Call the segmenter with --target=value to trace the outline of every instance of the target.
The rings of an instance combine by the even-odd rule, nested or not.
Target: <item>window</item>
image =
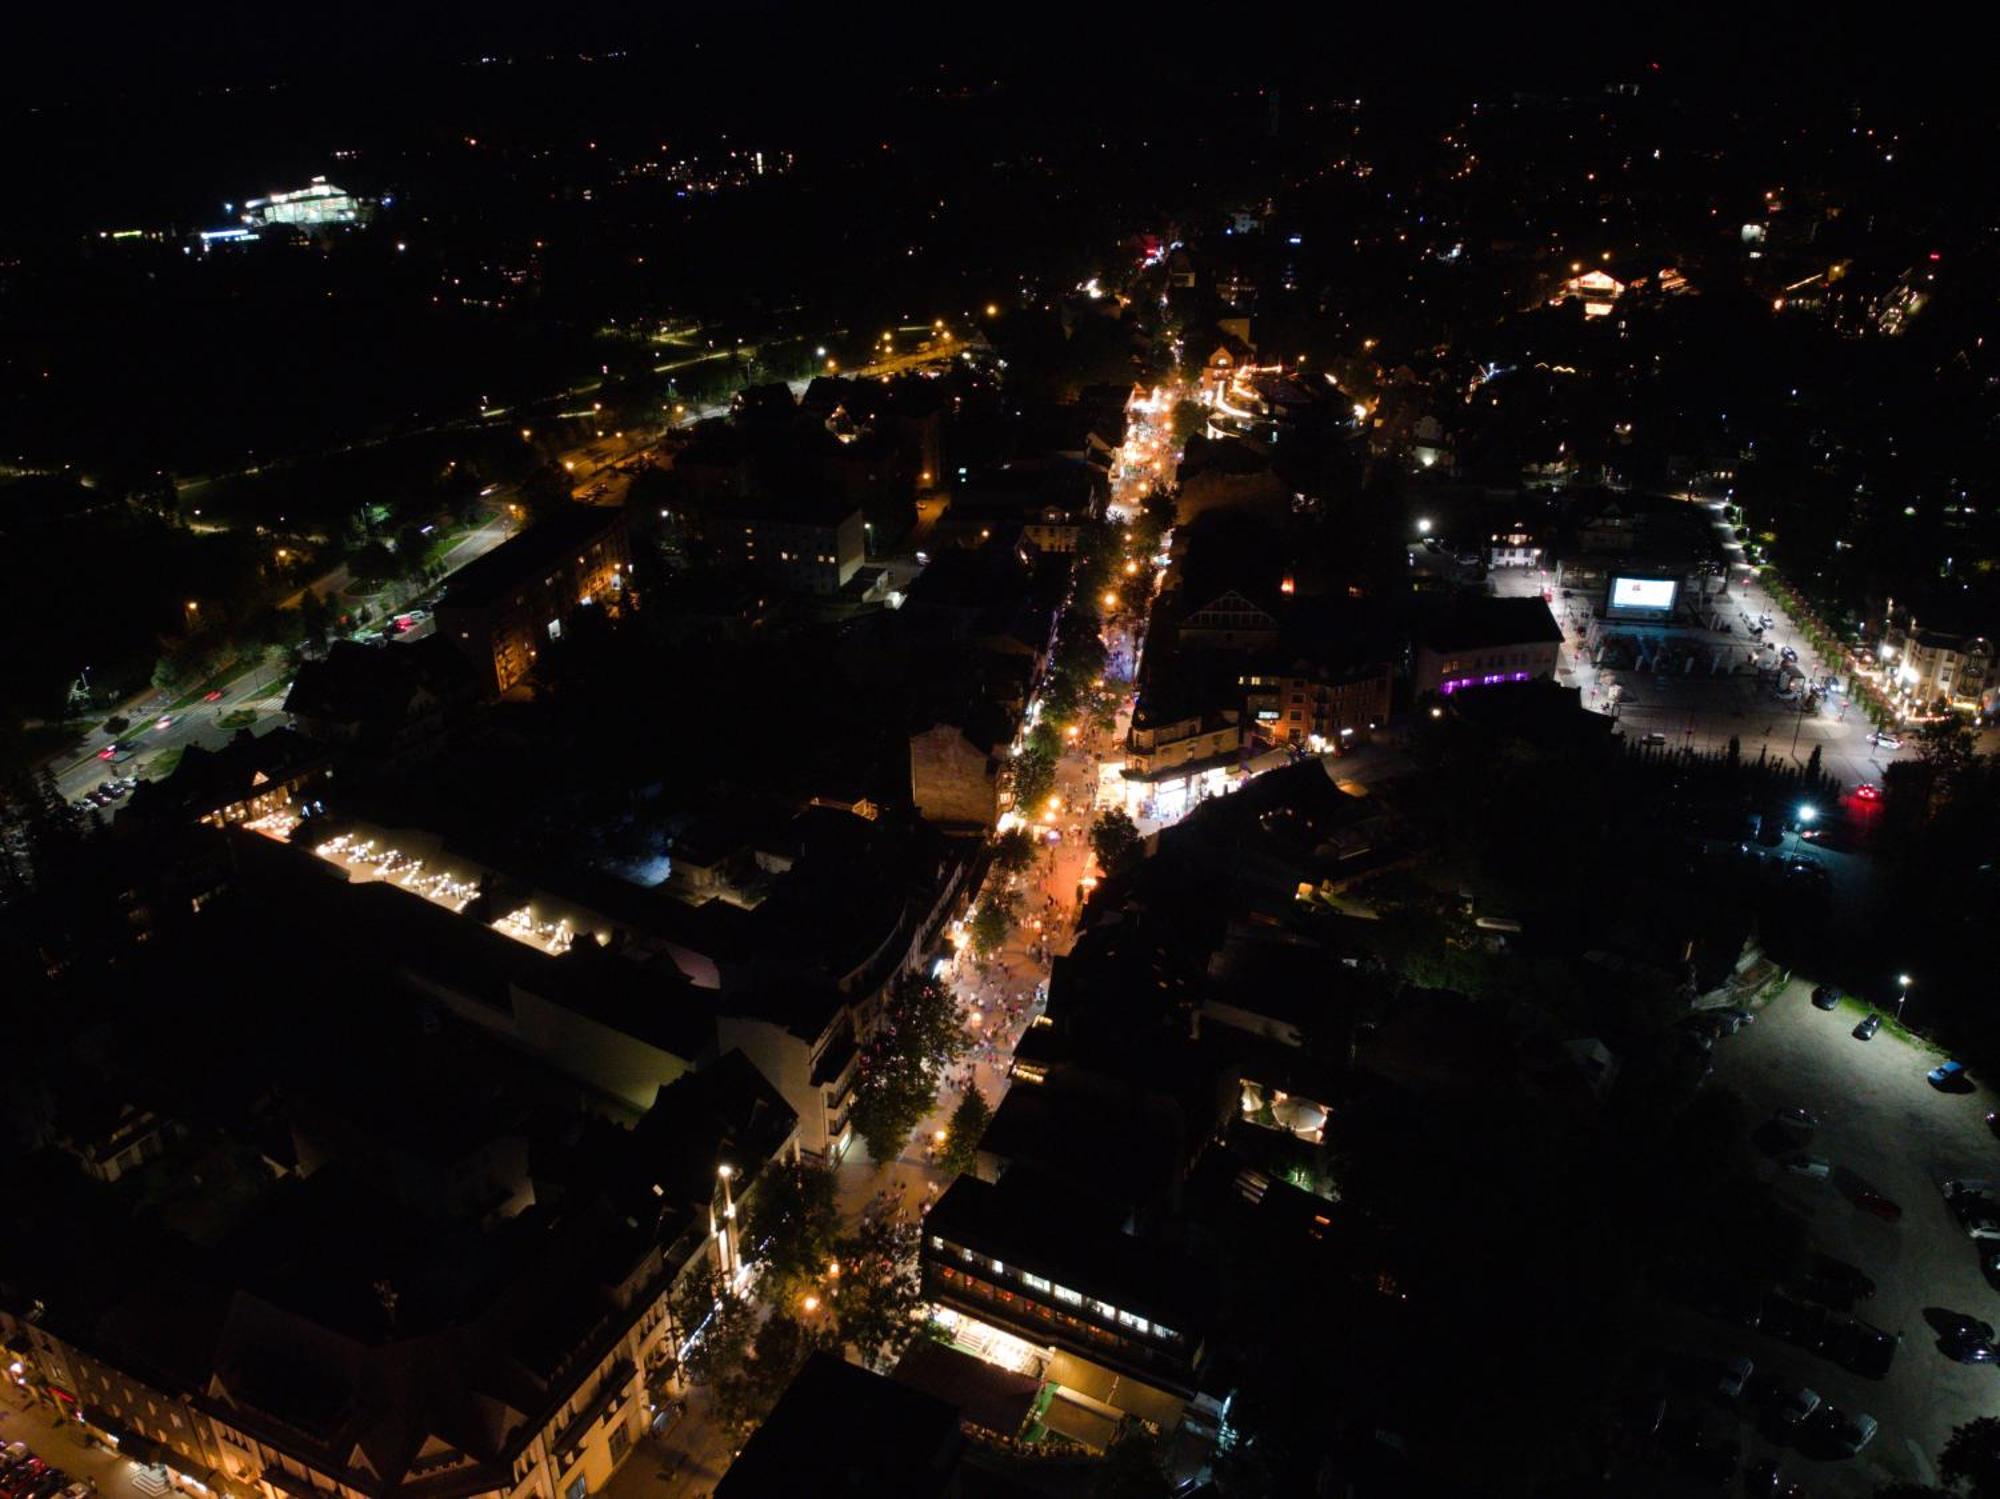
[[[941,1250],[945,1249],[945,1242],[941,1236],[932,1235],[931,1240],[932,1249]]]
[[[621,1462],[631,1447],[631,1439],[623,1422],[612,1427],[609,1437],[609,1445],[613,1463]]]
[[[1130,1312],[1120,1311],[1117,1315],[1117,1320],[1123,1325],[1144,1333],[1150,1331],[1150,1325],[1148,1320]]]
[[[1083,1305],[1083,1297],[1078,1293],[1060,1284],[1052,1286],[1053,1293],[1057,1300],[1073,1305]]]
[[[587,1499],[588,1489],[588,1483],[587,1474],[579,1473],[572,1481],[565,1491],[565,1499]]]
[[[1098,1315],[1107,1319],[1115,1319],[1118,1314],[1117,1309],[1109,1303],[1094,1299],[1090,1299],[1087,1304],[1090,1310]]]
[[[1022,1282],[1032,1289],[1046,1293],[1051,1290],[1051,1281],[1024,1271],[1021,1276]]]
[[[999,1259],[995,1258],[989,1261],[992,1270],[997,1274],[1005,1274],[1005,1266]]]

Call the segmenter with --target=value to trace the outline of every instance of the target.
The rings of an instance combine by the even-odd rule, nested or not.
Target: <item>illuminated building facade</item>
[[[542,648],[559,640],[579,609],[617,605],[631,568],[628,530],[623,511],[579,505],[560,511],[475,561],[457,575],[436,611],[438,632],[465,653],[492,693],[504,691],[529,674]]]

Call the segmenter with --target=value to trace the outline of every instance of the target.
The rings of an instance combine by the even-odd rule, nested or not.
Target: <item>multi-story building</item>
[[[1421,617],[1416,630],[1413,672],[1413,695],[1419,699],[1432,693],[1448,695],[1467,688],[1553,677],[1564,637],[1546,603],[1539,598],[1483,598],[1463,601]]]
[[[1298,664],[1286,669],[1255,669],[1239,677],[1244,694],[1246,723],[1273,741],[1321,750],[1386,723],[1390,713],[1393,675],[1389,661],[1342,667]]]
[[[1069,1403],[1072,1417],[1088,1431],[1092,1418],[1113,1422],[1130,1413],[1171,1429],[1195,1394],[1206,1359],[1213,1301],[1213,1284],[1202,1266],[1169,1248],[1120,1232],[1096,1206],[1019,1167],[995,1183],[963,1175],[940,1198],[925,1220],[922,1259],[925,1290],[949,1328],[960,1318],[998,1330],[1039,1356],[1042,1376],[1058,1387],[1057,1405]],[[1047,1424],[1065,1429],[1059,1412]]]
[[[1882,678],[1892,696],[1907,713],[1928,714],[1942,706],[1955,710],[1985,713],[2000,687],[1994,675],[1994,644],[1985,637],[1921,628],[1913,615],[1896,616],[1893,611],[1877,655],[1883,667]]]
[[[1490,534],[1487,550],[1487,563],[1490,568],[1531,568],[1540,566],[1543,552],[1538,537],[1525,523],[1517,522]]]
[[[578,1157],[593,1189],[479,1231],[460,1224],[430,1238],[331,1171],[288,1192],[263,1232],[247,1235],[219,1281],[186,1256],[155,1256],[133,1235],[121,1268],[114,1254],[23,1282],[17,1265],[1,1321],[45,1399],[193,1499],[583,1499],[603,1486],[680,1391],[679,1361],[693,1331],[680,1317],[698,1277],[741,1273],[735,1213],[771,1163],[796,1159],[795,1121],[752,1066],[737,1056],[668,1090],[632,1131],[601,1122]]]
[[[735,556],[788,591],[824,596],[835,594],[856,574],[865,559],[866,530],[862,511],[857,505],[831,497],[796,497],[786,500],[746,500],[709,519],[708,538],[724,555]]]
[[[505,691],[530,673],[542,648],[560,639],[579,609],[614,604],[621,596],[630,572],[629,540],[623,511],[577,504],[556,512],[458,572],[436,611],[437,631],[467,656],[491,693]]]

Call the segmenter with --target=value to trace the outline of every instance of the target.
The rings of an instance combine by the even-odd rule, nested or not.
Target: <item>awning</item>
[[[1118,1425],[1111,1417],[1066,1399],[1059,1393],[1049,1403],[1041,1418],[1043,1425],[1053,1432],[1077,1442],[1094,1451],[1108,1450]]]
[[[1178,1423],[1187,1403],[1185,1399],[1062,1350],[1056,1350],[1046,1372],[1047,1378],[1060,1385],[1123,1412],[1138,1416],[1164,1429],[1170,1429]]]
[[[155,1440],[131,1429],[97,1410],[85,1408],[80,1413],[84,1422],[102,1433],[115,1444],[120,1454],[144,1465],[155,1466],[163,1464],[169,1454],[164,1446]]]

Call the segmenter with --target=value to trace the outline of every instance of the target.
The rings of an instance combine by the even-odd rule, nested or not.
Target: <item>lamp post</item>
[[[1810,804],[1802,804],[1797,808],[1796,821],[1793,829],[1794,855],[1799,854],[1798,846],[1801,830],[1815,822],[1817,818],[1817,808]]]
[[[1898,975],[1899,993],[1896,1016],[1897,1024],[1901,1024],[1904,1006],[1907,1000],[1908,992],[1914,980],[1907,974]]]

